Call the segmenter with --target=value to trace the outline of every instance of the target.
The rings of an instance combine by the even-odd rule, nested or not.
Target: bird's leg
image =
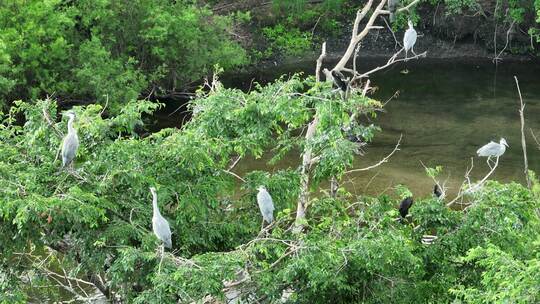
[[[261,233],[264,229],[264,224],[265,220],[263,218],[261,225]]]
[[[491,158],[492,157],[488,157],[487,159],[487,163],[490,169],[492,170],[493,169],[490,162]]]
[[[414,50],[414,45],[411,49],[412,52],[416,57],[417,55]]]
[[[161,244],[160,249],[160,260],[158,268],[158,274],[160,274],[162,262],[163,261],[164,249],[164,244]]]

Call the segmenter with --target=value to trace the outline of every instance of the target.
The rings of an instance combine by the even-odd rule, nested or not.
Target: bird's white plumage
[[[407,51],[412,50],[414,54],[414,46],[416,42],[417,38],[417,33],[413,26],[412,22],[409,19],[408,23],[409,27],[406,31],[404,35],[403,42],[403,46],[407,57]]]
[[[151,187],[150,190],[152,194],[153,198],[152,205],[153,203],[153,210],[152,225],[153,231],[157,238],[160,239],[167,248],[172,248],[171,233],[170,227],[168,222],[160,213],[157,203],[157,196],[155,188]]]
[[[264,220],[268,223],[271,223],[273,220],[273,216],[274,206],[273,201],[270,195],[264,186],[260,186],[258,189],[257,200],[260,210]]]
[[[77,132],[73,126],[73,124],[75,117],[75,113],[68,113],[69,118],[68,125],[68,132],[63,141],[61,153],[62,155],[62,167],[68,166],[72,162],[76,155],[79,145],[79,141],[78,137]]]
[[[505,139],[501,138],[500,142],[498,143],[492,141],[478,149],[477,152],[478,156],[483,157],[499,157],[505,153],[506,148],[508,145]]]

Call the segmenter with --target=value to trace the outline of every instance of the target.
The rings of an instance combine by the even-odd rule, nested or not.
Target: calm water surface
[[[433,183],[427,176],[420,162],[433,167],[439,164],[445,168],[440,180],[445,181],[451,192],[456,191],[463,180],[463,176],[470,163],[470,158],[474,157],[474,169],[470,175],[475,178],[482,177],[488,170],[485,159],[475,157],[478,148],[491,140],[498,141],[500,137],[505,137],[510,146],[502,158],[493,178],[501,181],[524,180],[518,109],[519,100],[513,75],[518,77],[526,108],[526,132],[528,145],[529,168],[540,173],[540,152],[530,134],[530,129],[540,135],[540,64],[527,62],[503,63],[497,67],[489,61],[465,61],[435,60],[425,59],[395,66],[391,69],[379,73],[372,78],[372,85],[380,88],[373,97],[384,102],[399,90],[399,96],[390,101],[374,123],[380,125],[382,130],[365,150],[365,155],[357,157],[355,167],[365,167],[375,163],[391,152],[401,134],[403,138],[400,150],[386,163],[374,170],[346,176],[342,184],[354,193],[376,195],[382,193],[394,194],[393,187],[397,184],[405,184],[417,196],[427,195],[431,192]],[[226,86],[249,89],[253,81],[264,83],[281,75],[302,71],[312,75],[315,66],[311,61],[302,64],[286,65],[240,75],[225,75],[222,80]],[[296,153],[287,158],[276,167],[267,167],[265,161],[270,155],[260,160],[247,159],[236,168],[241,173],[255,169],[274,170],[289,167],[297,167],[300,161]],[[371,60],[362,65],[362,69],[377,66],[377,61]],[[408,68],[409,74],[399,73]]]

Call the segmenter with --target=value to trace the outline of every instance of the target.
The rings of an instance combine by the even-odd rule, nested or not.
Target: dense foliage
[[[38,298],[51,300],[74,297],[65,287],[50,287],[80,280],[92,283],[111,299],[120,299],[136,303],[172,303],[224,297],[224,283],[241,281],[239,288],[247,301],[275,302],[287,291],[289,302],[446,303],[455,300],[470,303],[489,303],[515,299],[525,303],[538,301],[538,255],[539,203],[537,190],[530,191],[520,185],[491,182],[467,198],[471,205],[464,211],[450,210],[439,200],[430,198],[417,200],[410,220],[398,222],[397,201],[385,196],[377,198],[353,197],[342,188],[336,197],[324,193],[311,200],[305,231],[299,234],[291,231],[299,188],[299,174],[296,167],[271,172],[259,171],[245,172],[242,184],[228,170],[237,158],[272,155],[270,162],[277,163],[286,153],[296,153],[309,145],[320,158],[313,173],[312,193],[325,188],[321,182],[342,173],[351,166],[357,147],[343,130],[354,110],[373,116],[380,103],[355,94],[345,102],[329,89],[329,85],[295,77],[245,92],[224,88],[215,80],[206,94],[202,90],[192,103],[193,119],[181,129],[166,129],[146,137],[138,136],[143,114],[152,112],[161,105],[144,101],[128,103],[116,116],[102,118],[102,106],[96,105],[75,108],[81,145],[74,171],[60,169],[57,154],[66,119],[56,122],[57,104],[48,99],[34,104],[19,102],[3,117],[0,132],[0,242],[0,303],[23,302]],[[160,206],[173,231],[173,251],[160,258],[157,240],[150,231],[151,211],[148,186],[157,186]],[[255,200],[255,187],[264,183],[274,198],[277,220],[270,232],[260,233],[260,218]],[[321,121],[315,137],[305,141],[302,130],[316,112]],[[376,127],[358,121],[352,131],[367,141],[374,135]],[[439,238],[429,246],[420,242],[426,233]],[[24,115],[24,125],[16,124],[19,115]]]
[[[229,68],[247,63],[246,51],[228,37],[236,17],[216,16],[207,7],[200,7],[191,1],[145,0],[129,1],[89,1],[33,0],[29,1],[17,0],[3,3],[0,10],[0,101],[11,102],[18,99],[43,98],[48,94],[59,96],[61,101],[97,101],[104,104],[108,99],[115,113],[121,104],[138,98],[143,95],[168,96],[189,87],[192,82],[200,80],[216,64]]]

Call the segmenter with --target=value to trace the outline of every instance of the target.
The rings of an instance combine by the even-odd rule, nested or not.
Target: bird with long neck
[[[417,38],[417,33],[415,29],[411,20],[408,20],[408,28],[406,31],[404,35],[403,42],[403,47],[405,51],[405,58],[408,58],[408,52],[410,49],[415,56],[416,56],[415,52],[414,51],[414,46],[416,42]]]
[[[70,112],[66,115],[69,117],[68,124],[68,132],[63,141],[62,150],[62,168],[72,164],[77,152],[79,145],[79,141],[76,129],[73,126],[75,118],[75,113]]]
[[[169,224],[165,218],[161,214],[157,202],[157,195],[155,187],[149,187],[152,194],[153,199],[152,200],[153,210],[152,225],[153,231],[157,238],[162,241],[164,246],[168,248],[172,248],[171,233]]]

